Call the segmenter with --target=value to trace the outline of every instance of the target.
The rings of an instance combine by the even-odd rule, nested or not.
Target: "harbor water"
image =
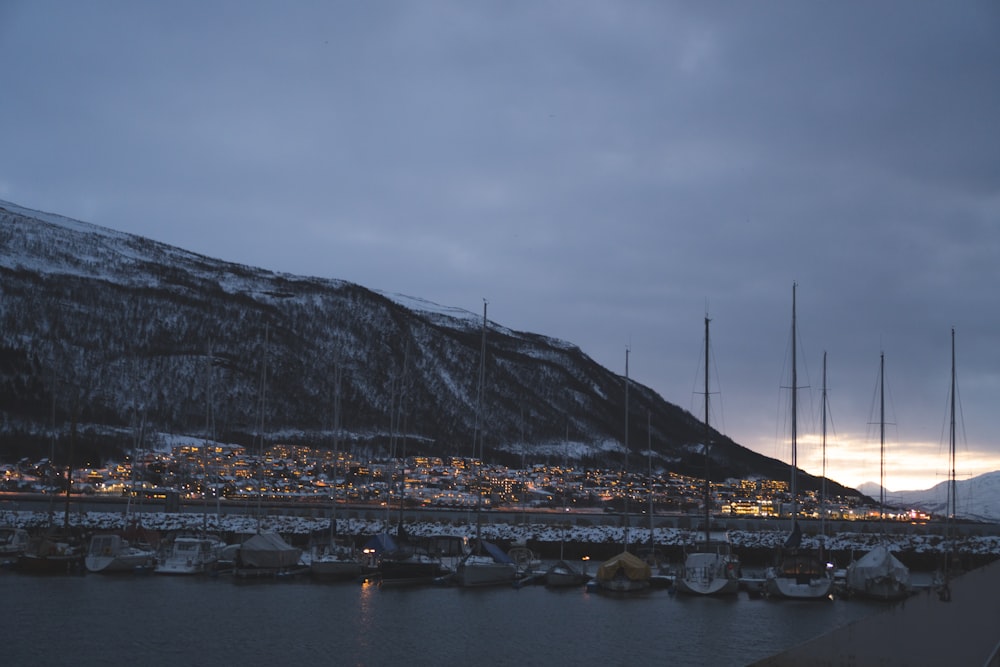
[[[745,665],[880,611],[885,605],[855,600],[812,602],[777,601],[749,598],[745,592],[729,599],[685,597],[660,588],[622,598],[588,591],[583,587],[561,590],[532,586],[472,590],[443,586],[392,588],[354,582],[323,583],[302,579],[239,582],[230,577],[173,577],[153,575],[37,576],[1,571],[3,665],[222,665],[520,665]]]

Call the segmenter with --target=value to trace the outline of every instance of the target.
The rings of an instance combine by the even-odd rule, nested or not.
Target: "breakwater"
[[[567,558],[607,559],[628,542],[634,551],[653,550],[665,562],[682,562],[684,549],[692,542],[697,521],[691,517],[654,516],[652,530],[646,516],[627,519],[619,515],[547,512],[484,512],[481,527],[483,538],[505,546],[524,544],[544,558],[558,558],[561,550]],[[306,547],[312,537],[330,532],[329,510],[269,507],[262,515],[245,506],[204,513],[192,507],[180,512],[146,511],[127,513],[125,505],[78,506],[69,512],[35,509],[11,509],[11,502],[0,508],[0,524],[38,532],[69,522],[70,529],[82,533],[125,531],[127,517],[140,523],[145,531],[163,535],[175,532],[208,530],[233,543],[263,527],[278,532],[294,545]],[[946,553],[955,553],[962,568],[975,568],[1000,558],[1000,532],[994,524],[959,524],[954,539],[944,539],[944,524],[906,525],[896,532],[883,533],[857,521],[828,524],[825,538],[818,533],[818,522],[804,522],[803,548],[818,549],[822,544],[832,561],[842,566],[884,541],[910,569],[927,571],[939,568]],[[412,510],[388,513],[382,508],[341,508],[337,515],[337,535],[355,540],[359,547],[371,536],[388,531],[395,533],[401,520],[409,537],[416,540],[437,536],[471,537],[477,528],[475,512]],[[788,534],[788,521],[719,519],[716,527],[728,531],[734,552],[749,566],[769,565]]]

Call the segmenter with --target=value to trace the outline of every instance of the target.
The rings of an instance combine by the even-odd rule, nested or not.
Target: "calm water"
[[[0,571],[2,661],[4,665],[252,665],[467,665],[474,661],[484,665],[744,665],[881,609],[880,605],[856,601],[794,602],[751,599],[741,592],[735,600],[677,597],[662,589],[623,599],[583,590],[551,590],[541,586],[469,590],[448,587],[384,588],[354,583],[324,584],[301,580],[235,583],[231,578],[175,578],[152,575],[42,577]]]

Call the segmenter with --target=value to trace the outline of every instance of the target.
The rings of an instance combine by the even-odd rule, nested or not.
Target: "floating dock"
[[[952,579],[949,586],[950,599],[935,589],[924,590],[899,603],[890,603],[885,610],[842,627],[768,658],[752,663],[752,667],[778,667],[808,665],[819,667],[863,667],[874,664],[883,667],[933,665],[959,665],[973,667],[1000,667],[1000,560]]]

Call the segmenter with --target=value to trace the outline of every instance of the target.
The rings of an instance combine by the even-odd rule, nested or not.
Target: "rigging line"
[[[716,391],[711,393],[719,397],[713,405],[718,404],[718,419],[712,421],[714,423],[719,423],[721,427],[712,427],[721,434],[726,434],[726,429],[724,415],[723,392],[721,386],[721,381],[718,370],[719,366],[715,352],[715,347],[710,340],[709,344],[710,364],[715,380]]]

